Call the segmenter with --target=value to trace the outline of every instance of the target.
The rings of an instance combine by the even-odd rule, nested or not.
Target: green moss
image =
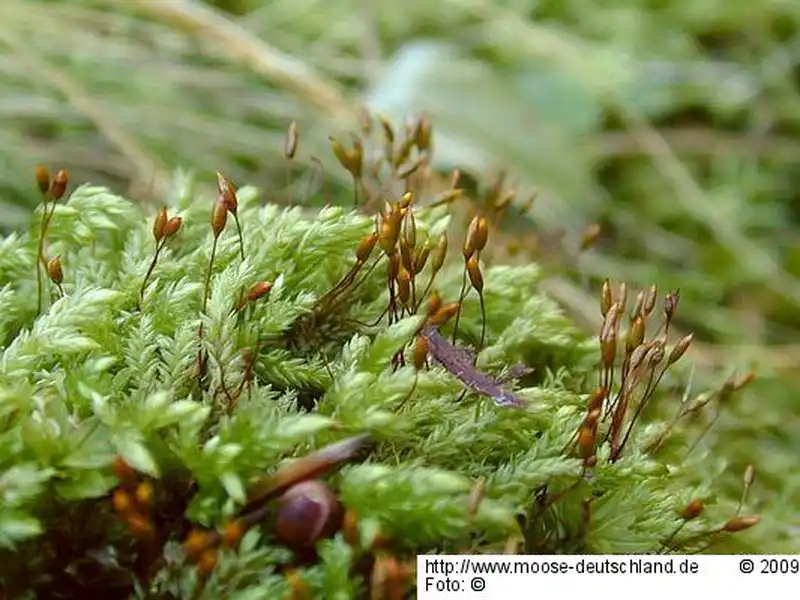
[[[393,356],[411,345],[422,317],[409,314],[394,324],[369,327],[387,306],[385,266],[382,262],[338,309],[307,320],[316,303],[353,265],[355,245],[374,227],[370,218],[338,207],[311,214],[263,203],[256,189],[242,188],[238,194],[246,260],[240,260],[237,233],[231,222],[218,241],[206,313],[202,313],[204,283],[212,246],[211,205],[185,185],[168,211],[183,218],[182,229],[168,240],[140,301],[140,289],[154,251],[151,215],[105,189],[82,185],[56,209],[48,237],[48,256],[61,256],[64,298],[50,284],[42,314],[35,315],[37,228],[0,242],[0,325],[4,350],[0,366],[0,538],[5,568],[0,581],[13,594],[129,596],[142,572],[143,550],[111,508],[110,494],[119,482],[111,467],[116,455],[152,481],[159,558],[135,594],[145,597],[195,597],[199,580],[195,567],[186,563],[179,545],[190,527],[220,528],[241,508],[249,487],[291,459],[353,434],[369,433],[374,443],[368,456],[346,465],[328,478],[346,508],[357,513],[360,543],[350,546],[342,533],[319,544],[318,560],[298,572],[318,597],[360,597],[369,584],[368,572],[353,566],[379,534],[399,557],[442,551],[499,552],[517,538],[523,552],[639,553],[657,551],[681,523],[679,512],[692,498],[704,498],[708,509],[673,538],[675,542],[720,527],[734,512],[737,498],[715,495],[715,478],[724,470],[723,453],[705,445],[683,460],[692,438],[679,423],[673,441],[656,454],[646,452],[665,425],[649,420],[638,425],[620,460],[610,462],[608,444],[598,445],[596,468],[584,477],[581,459],[566,449],[583,419],[589,391],[596,385],[598,349],[538,288],[538,267],[495,265],[485,270],[487,345],[478,356],[478,367],[495,375],[518,361],[535,369],[514,390],[528,403],[522,411],[500,407],[473,392],[462,397],[462,383],[438,366],[417,373],[411,365],[393,367]],[[248,532],[237,551],[224,550],[204,589],[205,597],[279,597],[288,585],[282,573],[294,560],[267,523]],[[450,217],[443,207],[415,209],[419,241],[446,230]],[[468,296],[460,320],[460,345],[478,339],[481,326],[477,301]],[[446,301],[457,299],[462,270],[455,260],[437,276],[436,287]],[[234,312],[242,291],[263,280],[274,284],[269,295]],[[715,550],[735,551],[749,533],[721,539]],[[204,386],[197,381],[197,356],[201,344],[208,357]],[[707,536],[677,550],[701,549],[712,539]],[[244,350],[255,354],[251,384]],[[483,498],[476,503],[476,482],[482,481]]]

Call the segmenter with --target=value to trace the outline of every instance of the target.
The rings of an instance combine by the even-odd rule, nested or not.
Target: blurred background
[[[492,243],[513,247],[517,261],[546,255],[541,248],[554,239],[568,259],[550,260],[544,287],[581,323],[594,328],[599,320],[595,289],[605,276],[638,287],[681,288],[681,329],[696,332],[698,342],[689,355],[698,368],[694,386],[718,385],[731,374],[755,370],[759,377],[721,418],[715,431],[730,462],[730,486],[737,486],[747,462],[757,463],[759,476],[753,495],[783,531],[800,533],[800,207],[800,2],[789,0],[402,0],[50,0],[2,0],[0,6],[0,226],[5,232],[26,227],[38,198],[31,173],[38,163],[69,169],[72,181],[105,184],[139,202],[157,202],[168,192],[176,168],[194,172],[201,184],[212,186],[214,170],[266,190],[266,197],[285,198],[287,180],[299,191],[315,184],[315,161],[322,160],[333,197],[349,203],[348,176],[330,153],[328,135],[346,137],[357,128],[361,106],[397,122],[424,112],[434,124],[434,168],[443,174],[458,167],[479,191],[502,169],[517,191],[518,211],[503,222]],[[297,120],[301,134],[298,158],[290,165],[284,156],[284,135],[289,122]],[[602,227],[596,246],[573,261],[583,231],[594,222]],[[534,191],[538,195],[530,208],[523,204]]]

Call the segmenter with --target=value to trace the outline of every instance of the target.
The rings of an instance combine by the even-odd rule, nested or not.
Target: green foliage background
[[[568,494],[538,518],[536,492],[545,483],[554,494],[581,479],[581,460],[562,454],[583,418],[598,356],[597,343],[573,325],[557,304],[541,293],[542,271],[534,265],[493,265],[485,271],[489,345],[479,355],[478,367],[495,373],[518,361],[537,369],[518,391],[528,406],[520,412],[472,395],[462,400],[460,383],[440,368],[416,373],[412,366],[390,369],[391,357],[412,340],[421,317],[410,317],[372,332],[353,325],[382,312],[386,299],[381,269],[375,270],[342,310],[327,317],[325,338],[286,345],[284,336],[298,318],[343,275],[355,244],[373,227],[369,217],[331,206],[310,217],[262,202],[254,188],[241,188],[238,199],[247,259],[241,260],[233,226],[220,238],[207,310],[201,314],[203,283],[212,248],[207,202],[185,178],[168,204],[185,224],[168,244],[141,301],[138,294],[152,251],[150,222],[133,203],[97,187],[82,186],[54,211],[49,245],[62,258],[66,296],[52,299],[43,314],[34,320],[36,235],[10,235],[0,248],[3,355],[0,365],[0,470],[4,502],[0,510],[0,587],[11,597],[96,595],[127,598],[137,547],[112,510],[108,494],[119,483],[110,466],[116,455],[154,481],[153,523],[168,540],[155,577],[134,597],[157,598],[273,597],[286,593],[287,581],[275,570],[291,558],[266,527],[252,529],[236,552],[226,551],[204,588],[177,548],[184,516],[194,527],[220,528],[244,504],[248,488],[281,463],[350,434],[369,432],[378,445],[368,461],[346,466],[332,476],[344,505],[359,514],[358,533],[365,548],[379,532],[397,553],[455,552],[469,545],[482,552],[499,552],[522,530],[525,552],[641,553],[657,551],[681,522],[678,512],[694,498],[704,498],[709,508],[681,531],[682,550],[703,550],[709,538],[692,538],[719,527],[736,511],[738,493],[724,489],[730,463],[725,444],[705,444],[686,455],[697,432],[682,425],[662,452],[646,452],[666,424],[653,421],[636,429],[621,461],[607,462],[607,447],[600,449],[596,471],[581,494]],[[321,561],[300,571],[316,597],[354,598],[366,588],[362,576],[350,574],[350,559],[362,551],[339,535],[319,545]],[[765,507],[764,522],[744,535],[723,536],[714,547],[721,552],[789,551],[796,547],[792,529],[772,507]],[[236,390],[243,376],[242,348],[250,348],[260,338],[256,383],[231,407],[219,387]],[[450,225],[446,206],[418,211],[419,235],[436,237]],[[240,291],[265,278],[276,283],[268,297],[239,312],[232,311]],[[209,391],[200,391],[194,370],[200,321],[209,365]],[[456,260],[435,284],[445,298],[456,297],[461,275]],[[462,337],[472,339],[480,328],[480,312],[472,301],[463,312]],[[485,494],[470,525],[468,499],[477,477],[485,480]],[[674,413],[676,381],[670,374],[657,403]],[[181,477],[197,482],[196,493],[182,505]],[[583,521],[582,501],[594,495],[591,521]],[[741,507],[748,515],[763,502],[758,499]]]
[[[733,370],[756,369],[759,378],[722,417],[713,434],[727,461],[727,492],[734,495],[746,463],[754,462],[759,470],[752,498],[783,531],[798,531],[800,499],[797,337],[800,322],[800,239],[797,188],[800,34],[800,4],[780,1],[556,2],[465,0],[387,2],[333,0],[216,2],[216,8],[188,1],[104,0],[74,2],[7,0],[0,5],[0,104],[4,126],[0,136],[0,194],[4,229],[26,228],[37,197],[30,178],[36,163],[68,167],[74,180],[108,185],[144,203],[164,197],[175,167],[188,168],[210,186],[214,169],[262,188],[271,200],[287,197],[282,134],[291,118],[300,121],[302,168],[294,168],[294,196],[304,196],[308,185],[318,186],[310,156],[323,160],[335,191],[346,183],[346,173],[331,160],[326,136],[351,130],[361,102],[398,119],[424,109],[436,127],[438,169],[461,168],[480,181],[497,168],[506,168],[521,190],[541,190],[531,212],[509,223],[494,238],[564,233],[566,248],[574,248],[585,225],[599,221],[605,230],[596,249],[580,258],[580,273],[543,261],[540,286],[579,322],[597,326],[596,295],[585,288],[606,277],[682,290],[682,328],[698,332],[698,343],[689,356],[698,365],[695,386],[718,385]],[[778,549],[763,540],[764,551]]]

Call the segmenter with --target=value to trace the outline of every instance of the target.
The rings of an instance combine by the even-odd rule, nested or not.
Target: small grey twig
[[[435,327],[425,327],[422,332],[428,341],[430,353],[434,360],[469,388],[479,393],[492,398],[500,406],[522,407],[524,403],[523,399],[511,392],[507,391],[501,386],[500,382],[491,376],[476,369],[472,363],[471,353],[466,350],[456,347],[443,337]]]

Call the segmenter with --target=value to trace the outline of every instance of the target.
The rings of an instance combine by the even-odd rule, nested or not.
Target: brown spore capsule
[[[443,265],[447,254],[448,246],[448,240],[447,235],[444,233],[440,235],[433,253],[432,262],[432,270],[434,274],[439,272]]]
[[[121,457],[115,457],[112,463],[112,467],[115,474],[118,478],[123,486],[131,489],[137,484],[137,475],[133,468]]]
[[[154,494],[152,483],[145,481],[138,485],[134,495],[137,507],[141,511],[147,511],[149,508]]]
[[[224,230],[227,220],[228,209],[223,202],[217,202],[214,207],[212,214],[211,224],[213,233],[215,238],[218,238]]]
[[[398,297],[401,303],[406,306],[410,305],[411,293],[411,276],[408,270],[401,265],[398,270],[396,281],[397,283]]]
[[[295,157],[298,147],[299,136],[298,123],[293,120],[288,127],[287,132],[284,151],[286,158],[291,160]]]
[[[216,172],[219,197],[219,201],[231,214],[236,215],[238,210],[238,204],[237,191],[235,185],[226,177],[220,173]]]
[[[227,524],[224,529],[222,537],[224,545],[230,548],[235,548],[246,532],[247,530],[245,524],[240,520],[234,520]]]
[[[213,539],[213,535],[211,532],[194,529],[190,531],[182,545],[184,553],[191,559],[198,559],[205,550],[212,546]]]
[[[602,288],[600,305],[601,309],[601,313],[605,318],[613,303],[613,298],[611,290],[610,283],[608,279],[604,280]]]
[[[459,309],[460,305],[459,303],[449,303],[440,308],[428,319],[428,323],[430,326],[437,327],[446,323],[455,316]]]
[[[40,191],[44,195],[49,191],[50,187],[50,174],[47,168],[42,165],[38,165],[35,171],[35,180]]]
[[[156,242],[160,242],[163,238],[165,234],[165,229],[168,219],[167,210],[165,207],[161,207],[158,212],[154,221],[153,228],[153,235],[156,241]]]
[[[730,519],[723,525],[722,530],[729,533],[734,533],[746,530],[756,525],[761,521],[761,517],[758,515],[748,515],[744,516],[735,516]]]
[[[199,571],[205,575],[210,575],[216,567],[218,560],[218,552],[216,548],[209,548],[203,551],[198,560],[197,567]]]
[[[426,311],[428,316],[432,316],[437,313],[442,306],[442,300],[440,295],[437,290],[433,290],[431,293],[427,302],[427,309]]]
[[[692,520],[700,516],[704,509],[704,504],[702,500],[698,499],[694,499],[687,504],[680,513],[680,517],[684,520]]]
[[[478,215],[472,219],[469,225],[465,243],[462,252],[465,259],[467,259],[475,253],[483,250],[488,240],[488,224],[485,217]]]
[[[413,362],[414,366],[417,371],[421,370],[425,364],[429,349],[429,342],[427,337],[420,335],[417,338],[413,351]]]
[[[357,261],[364,262],[369,258],[378,240],[379,236],[375,231],[362,238],[358,245],[355,252]]]
[[[55,201],[59,200],[64,196],[69,180],[69,176],[67,170],[62,168],[57,172],[52,181],[50,189],[51,196]]]
[[[112,496],[112,504],[117,512],[121,515],[127,515],[133,513],[135,509],[133,500],[128,492],[121,488],[114,489]]]
[[[170,237],[177,233],[180,229],[182,225],[182,217],[176,216],[169,219],[166,224],[164,228],[164,237]]]
[[[247,298],[249,302],[254,302],[260,299],[266,295],[272,290],[273,286],[271,282],[266,281],[262,281],[254,284],[248,291]]]
[[[476,255],[472,254],[467,261],[466,267],[470,281],[472,286],[478,293],[482,293],[484,285],[484,281]]]
[[[63,279],[63,271],[61,263],[59,256],[55,256],[48,261],[47,265],[47,269],[48,275],[52,282],[58,285],[62,283]]]

